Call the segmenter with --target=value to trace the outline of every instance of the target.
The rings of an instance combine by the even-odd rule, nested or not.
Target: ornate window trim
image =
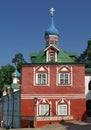
[[[45,66],[36,66],[38,67],[34,67],[33,70],[33,82],[34,86],[49,86],[50,84],[50,71],[49,67]],[[39,77],[38,76],[40,75],[40,84],[38,84],[39,82],[38,83]],[[44,78],[45,79],[43,79],[43,75],[45,75]],[[42,80],[45,80],[45,81],[42,82]],[[44,82],[46,83],[43,83]]]
[[[52,106],[52,102],[47,99],[43,98],[41,100],[40,98],[37,102],[37,116],[52,116],[52,110],[51,112]],[[41,106],[48,106],[48,108],[46,112],[45,110],[45,114],[42,115],[41,112]]]
[[[70,115],[70,100],[67,100],[63,98],[58,100],[58,101],[56,101],[56,115],[64,116],[64,115]],[[64,106],[64,111],[63,108],[62,109],[60,108],[60,110],[59,110],[59,108],[61,106],[63,107]],[[59,111],[61,111],[59,112]]]
[[[61,67],[57,67],[56,70],[56,78],[57,76],[56,81],[56,85],[59,86],[72,86],[73,78],[72,66],[59,66]],[[61,81],[61,79],[62,79],[62,80]]]

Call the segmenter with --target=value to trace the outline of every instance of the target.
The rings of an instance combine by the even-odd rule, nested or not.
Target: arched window
[[[88,85],[88,89],[91,90],[91,80],[90,80]]]

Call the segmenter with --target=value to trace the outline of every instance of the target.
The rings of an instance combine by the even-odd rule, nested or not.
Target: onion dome
[[[17,70],[16,68],[15,72],[12,73],[12,76],[15,77],[20,77],[20,74]]]
[[[56,28],[54,22],[53,16],[54,14],[54,10],[55,12],[54,8],[51,8],[50,11],[52,18],[52,20],[51,25],[45,33],[45,36],[51,35],[55,35],[59,36],[59,32]]]

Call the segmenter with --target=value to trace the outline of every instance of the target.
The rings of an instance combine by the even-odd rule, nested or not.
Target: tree
[[[13,66],[9,64],[6,65],[1,67],[0,72],[0,92],[4,86],[4,84],[9,84],[9,86],[12,82],[12,74],[15,70],[14,66]]]
[[[88,44],[86,50],[81,54],[79,58],[79,62],[85,63],[87,68],[90,68],[91,66],[91,40],[88,40]]]
[[[26,63],[26,62],[22,54],[21,53],[17,53],[13,59],[12,58],[12,63],[13,63],[17,66],[17,70],[21,73],[21,68],[22,64]]]

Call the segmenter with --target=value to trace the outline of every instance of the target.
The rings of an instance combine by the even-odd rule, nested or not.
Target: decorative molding
[[[86,98],[85,94],[21,94],[21,99],[34,99],[32,98],[37,97],[39,99],[45,98],[50,99],[59,99],[63,98],[70,99],[85,99]]]
[[[49,121],[52,120],[50,121],[63,120],[73,120],[73,116],[43,116],[39,117],[36,117],[36,120],[39,121]]]

